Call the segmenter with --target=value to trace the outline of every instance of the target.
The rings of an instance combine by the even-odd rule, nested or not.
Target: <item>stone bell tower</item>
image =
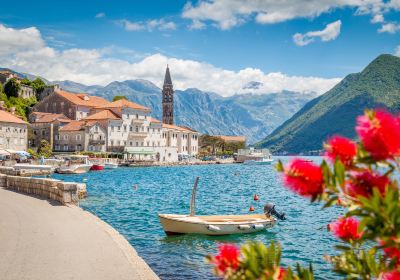
[[[166,124],[174,124],[174,106],[173,97],[174,93],[173,86],[172,82],[168,65],[167,66],[164,81],[162,92],[162,107],[163,113],[162,122]]]

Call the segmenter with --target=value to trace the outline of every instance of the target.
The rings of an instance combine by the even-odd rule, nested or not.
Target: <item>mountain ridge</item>
[[[257,147],[266,147],[275,152],[299,153],[322,149],[322,143],[327,137],[338,134],[354,139],[356,135],[354,129],[356,117],[362,114],[365,108],[384,108],[393,112],[400,112],[400,58],[389,54],[384,54],[379,56],[370,63],[360,72],[347,75],[343,80],[330,90],[324,94],[310,101],[301,109],[289,119],[284,122],[263,140],[256,144]]]

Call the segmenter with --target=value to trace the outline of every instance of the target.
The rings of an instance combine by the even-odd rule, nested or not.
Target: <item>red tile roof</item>
[[[176,130],[184,132],[197,132],[187,127],[172,125],[163,123],[162,125],[163,127],[164,128]]]
[[[216,135],[216,137],[218,137],[227,142],[246,142],[246,137],[244,136],[230,136],[220,135]]]
[[[104,108],[123,108],[127,107],[139,110],[148,111],[150,111],[150,109],[146,107],[130,101],[125,99],[122,99],[115,101],[105,105],[101,105],[97,107]]]
[[[89,117],[84,118],[84,120],[97,120],[114,119],[120,119],[117,115],[110,110],[106,109],[105,109],[101,111],[88,116]]]
[[[0,122],[12,123],[27,124],[27,122],[26,122],[15,115],[5,111],[1,110],[0,111]]]
[[[161,121],[151,117],[149,119],[150,123],[161,123]]]
[[[61,131],[78,131],[83,129],[85,125],[85,122],[83,121],[79,121],[73,120],[67,124],[59,129]]]
[[[76,105],[84,106],[89,107],[94,107],[105,106],[110,104],[110,102],[101,97],[93,96],[84,93],[78,94],[76,94],[68,92],[61,90],[54,92],[57,94],[63,97]]]
[[[63,122],[70,122],[71,120],[64,115],[62,114],[58,114],[47,113],[43,114],[35,114],[38,115],[38,119],[34,122],[37,123],[50,123],[57,120]],[[36,112],[34,113],[38,113],[40,112]]]

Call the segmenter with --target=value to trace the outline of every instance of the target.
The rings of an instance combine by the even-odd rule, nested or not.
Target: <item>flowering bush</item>
[[[336,205],[344,207],[346,214],[326,226],[341,242],[337,247],[338,255],[326,257],[335,272],[344,276],[348,279],[374,279],[387,280],[400,279],[400,218],[399,191],[396,177],[400,168],[400,118],[382,110],[371,111],[367,110],[363,116],[358,117],[356,129],[360,142],[356,143],[346,138],[339,136],[331,137],[325,144],[325,158],[319,166],[301,159],[295,159],[285,166],[279,161],[276,169],[283,174],[284,185],[296,193],[313,201],[324,202],[324,208]],[[312,267],[302,268],[298,263],[294,270],[290,267],[284,268],[280,265],[281,245],[272,243],[268,246],[258,243],[250,243],[238,248],[231,244],[221,246],[219,255],[207,257],[209,261],[214,264],[216,274],[227,279],[314,279]]]

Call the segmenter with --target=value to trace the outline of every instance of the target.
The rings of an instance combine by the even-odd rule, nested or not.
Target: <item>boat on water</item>
[[[251,165],[268,165],[273,163],[271,162],[275,161],[271,158],[262,158],[260,159],[254,159],[246,160],[245,159],[244,164]]]
[[[114,169],[119,167],[118,163],[114,162],[109,159],[105,159],[104,168],[107,169]]]
[[[276,223],[277,219],[285,219],[284,214],[280,214],[276,212],[274,206],[268,205],[264,208],[264,214],[232,215],[213,215],[203,216],[195,214],[195,198],[199,177],[197,177],[192,192],[189,215],[173,214],[158,214],[159,218],[164,230],[167,235],[188,234],[222,235],[252,233],[261,231],[273,227]]]
[[[88,156],[80,155],[74,155],[67,158],[65,160],[65,164],[62,165],[55,170],[57,173],[64,174],[80,174],[85,173],[89,171],[93,164],[89,161]]]
[[[252,165],[256,164],[267,165],[272,163],[273,159],[271,154],[268,149],[255,149],[252,147],[248,149],[239,149],[236,157],[236,161],[240,163],[250,164]]]
[[[93,164],[90,168],[90,171],[99,171],[104,170],[105,166],[105,165],[97,163]]]

